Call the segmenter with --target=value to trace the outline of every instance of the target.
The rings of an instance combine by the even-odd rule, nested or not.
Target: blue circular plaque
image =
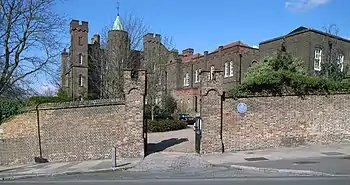
[[[247,110],[247,105],[244,103],[239,103],[237,106],[237,111],[240,113],[245,113]]]

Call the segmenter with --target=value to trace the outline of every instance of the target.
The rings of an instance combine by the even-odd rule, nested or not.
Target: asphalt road
[[[170,185],[184,185],[182,184],[191,185],[233,185],[237,184],[242,185],[281,185],[279,184],[288,185],[297,185],[301,184],[306,185],[331,185],[335,184],[340,185],[346,185],[350,184],[350,178],[340,177],[301,177],[279,178],[233,178],[199,179],[158,179],[124,180],[110,180],[98,179],[98,177],[92,181],[91,179],[87,180],[80,179],[72,180],[63,180],[65,179],[57,180],[59,179],[49,181],[45,180],[28,180],[16,181],[0,182],[0,184],[30,184],[37,185],[41,184],[64,185],[68,184],[73,185],[78,185],[82,184],[91,185],[116,185],[114,184],[123,185],[161,185],[165,184]]]

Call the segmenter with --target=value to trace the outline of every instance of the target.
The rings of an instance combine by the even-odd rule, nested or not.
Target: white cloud
[[[40,87],[39,92],[39,94],[47,96],[52,96],[56,95],[58,88],[51,84],[44,84]]]
[[[251,46],[254,48],[259,48],[259,46],[255,45]]]
[[[285,0],[285,7],[290,10],[295,11],[307,11],[317,7],[318,6],[326,4],[330,2],[332,0]]]

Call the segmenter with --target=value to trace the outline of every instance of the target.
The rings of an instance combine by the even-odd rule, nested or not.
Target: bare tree
[[[100,45],[93,46],[93,48],[90,53],[89,67],[95,74],[89,74],[93,76],[90,80],[95,89],[98,89],[100,98],[111,98],[110,95],[121,94],[123,85],[123,68],[129,68],[134,69],[140,67],[140,63],[142,59],[142,55],[141,51],[143,47],[143,36],[147,33],[149,26],[144,23],[143,19],[137,18],[130,13],[125,15],[123,20],[124,30],[128,33],[127,38],[123,37],[112,38],[117,44],[113,45],[109,44],[108,37],[108,33],[112,28],[113,22],[102,29]]]
[[[151,119],[154,120],[154,111],[157,106],[159,107],[161,106],[162,98],[166,90],[166,64],[169,62],[170,52],[173,48],[172,39],[166,36],[160,38],[160,42],[156,44],[149,48],[145,48],[144,54],[145,56],[145,62],[147,71],[149,71],[147,78],[147,103],[150,107],[151,111]]]
[[[25,84],[29,83],[30,77],[32,77],[40,72],[50,73],[50,68],[55,66],[59,55],[60,42],[59,37],[60,34],[64,29],[65,22],[63,18],[54,12],[52,8],[56,0],[0,0],[0,44],[2,48],[0,52],[0,97],[6,97],[13,93],[13,91],[23,91]]]
[[[322,69],[318,74],[326,77],[336,81],[342,80],[347,76],[348,70],[348,64],[345,64],[344,57],[344,52],[346,51],[342,51],[338,44],[339,40],[331,36],[332,35],[338,36],[339,30],[335,24],[330,24],[332,25],[326,26],[324,28],[326,35],[323,40],[323,45],[325,46],[325,50],[322,54]]]

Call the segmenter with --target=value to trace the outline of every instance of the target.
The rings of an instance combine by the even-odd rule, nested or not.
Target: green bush
[[[266,58],[259,63],[249,68],[244,80],[242,84],[232,89],[231,94],[234,98],[238,98],[253,95],[294,95],[321,94],[327,94],[343,92],[350,92],[350,84],[349,80],[337,81],[321,76],[309,75],[303,67],[304,63],[301,59],[296,58],[285,52],[280,51],[274,55]]]
[[[154,119],[173,119],[173,115],[176,109],[177,105],[176,101],[172,96],[166,95],[162,97],[162,100],[161,105],[155,105],[153,109]],[[151,119],[151,105],[145,105],[145,118],[147,119]]]
[[[13,101],[0,101],[0,124],[2,123],[11,117],[18,114],[22,113],[24,111],[24,107],[25,107],[23,102]]]
[[[180,120],[162,119],[158,120],[147,120],[148,132],[164,132],[178,130],[187,128],[187,123],[181,120]]]
[[[57,96],[33,96],[29,98],[27,102],[27,105],[31,106],[35,106],[39,104],[46,103],[55,103],[71,101],[71,99]]]

